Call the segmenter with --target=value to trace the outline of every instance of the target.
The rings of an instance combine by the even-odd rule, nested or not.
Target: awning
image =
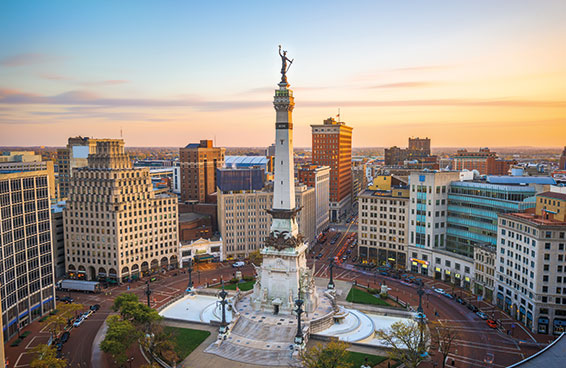
[[[554,319],[553,324],[556,326],[566,326],[566,320],[560,319]]]
[[[543,317],[539,317],[538,322],[540,324],[548,324],[549,322],[548,318]]]

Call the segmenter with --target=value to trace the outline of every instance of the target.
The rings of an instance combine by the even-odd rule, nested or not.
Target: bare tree
[[[376,330],[376,336],[381,340],[386,343],[389,348],[388,355],[391,359],[401,362],[408,368],[416,368],[422,361],[426,360],[428,356],[427,351],[427,343],[430,337],[427,328],[422,324],[412,321],[404,322],[400,321],[391,325],[390,329],[380,330]]]
[[[446,367],[445,366],[446,359],[449,354],[455,340],[459,337],[459,333],[452,327],[443,322],[439,321],[434,323],[430,326],[432,342],[438,345],[438,349],[442,356],[442,368]]]

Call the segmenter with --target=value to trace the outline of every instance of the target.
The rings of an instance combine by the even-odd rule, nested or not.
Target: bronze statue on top
[[[282,76],[281,81],[283,83],[287,83],[287,80],[286,73],[289,69],[294,59],[291,60],[287,58],[286,53],[287,55],[287,51],[285,50],[282,51],[282,48],[280,44],[279,46],[279,54],[282,60],[282,65],[281,72]],[[287,62],[289,62],[289,65],[287,65]]]

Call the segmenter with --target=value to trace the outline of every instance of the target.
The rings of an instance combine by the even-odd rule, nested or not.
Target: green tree
[[[353,364],[348,361],[348,352],[349,344],[337,340],[333,340],[326,345],[318,344],[312,348],[304,351],[300,353],[300,360],[305,368],[352,368]]]
[[[129,320],[122,320],[117,314],[109,317],[107,321],[108,327],[105,338],[100,345],[101,350],[112,355],[115,361],[121,365],[125,363],[127,359],[126,353],[133,343],[137,341],[142,335],[141,331]]]
[[[55,336],[59,335],[64,329],[67,324],[69,319],[75,316],[76,313],[85,307],[81,304],[68,303],[70,304],[62,304],[58,305],[56,314],[51,315],[47,318],[46,322],[49,327],[50,332]]]
[[[152,337],[149,342],[150,346],[148,347],[151,351],[170,363],[175,363],[179,360],[179,356],[176,351],[175,338],[172,332],[165,330],[161,324],[153,324],[150,336]]]
[[[400,321],[391,325],[389,329],[376,331],[376,336],[390,347],[387,355],[392,359],[401,362],[408,368],[416,368],[418,364],[427,358],[426,349],[427,351],[427,343],[430,337],[428,331],[425,326],[413,321],[404,322]]]
[[[123,304],[127,302],[134,302],[138,303],[139,299],[137,295],[132,293],[124,293],[120,295],[114,300],[114,303],[112,309],[116,312],[117,312],[122,308],[122,304]]]
[[[32,349],[32,353],[36,354],[35,359],[29,364],[33,368],[65,368],[67,365],[67,361],[56,357],[56,350],[54,346],[49,346],[45,344],[39,344]]]
[[[261,265],[263,260],[263,256],[260,251],[261,250],[256,250],[252,252],[249,255],[250,262],[251,262],[257,266],[259,266]]]
[[[442,368],[444,368],[446,363],[446,359],[449,354],[455,339],[459,337],[458,331],[443,322],[439,321],[433,323],[430,328],[431,332],[431,339],[438,347],[438,349],[442,356]]]

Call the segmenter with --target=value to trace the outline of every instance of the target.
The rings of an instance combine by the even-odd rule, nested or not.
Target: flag
[[[238,293],[240,291],[238,286],[236,286],[236,292]]]

